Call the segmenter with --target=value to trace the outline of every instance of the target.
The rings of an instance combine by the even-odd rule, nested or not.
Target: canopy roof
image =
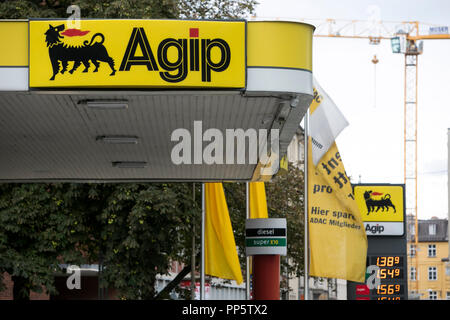
[[[226,130],[279,130],[279,155],[283,156],[313,97],[311,58],[313,27],[305,24],[277,21],[229,21],[141,20],[82,20],[81,32],[70,31],[52,45],[43,33],[53,27],[55,32],[68,31],[65,21],[6,20],[0,22],[0,38],[10,44],[5,52],[0,52],[0,181],[28,182],[47,181],[232,181],[253,181],[271,179],[260,172],[261,163],[250,163],[247,152],[246,162],[240,165],[235,157],[233,163],[209,164],[202,158],[200,163],[194,163],[195,146],[200,140],[202,152],[212,142],[202,135],[210,128],[223,135],[223,151],[226,152]],[[108,62],[99,55],[99,51],[75,58],[67,51],[57,53],[58,45],[75,48],[77,41],[91,40],[96,32],[103,34],[92,40],[93,44],[77,45],[94,51],[95,42],[104,47],[115,61],[116,73],[112,75]],[[178,128],[191,134],[191,164],[176,164],[173,159],[174,147],[182,140],[174,140],[173,135]],[[157,70],[149,70],[147,65],[137,63],[150,58],[151,50]],[[55,79],[51,80],[52,72],[52,57],[60,65]],[[181,74],[179,82],[164,82],[163,74],[175,77]],[[211,80],[207,82],[200,73],[209,68]],[[183,57],[190,60],[186,72],[181,65]],[[171,22],[159,36],[154,26],[165,26]],[[72,73],[68,73],[79,59],[81,66]],[[195,69],[196,40],[198,38],[198,61]],[[233,150],[235,155],[241,151],[235,140]],[[65,62],[68,66],[65,74],[61,73]],[[127,72],[124,67],[127,62],[132,64]],[[201,122],[201,135],[195,128]],[[85,69],[84,60],[88,60],[89,68]],[[96,62],[100,68],[94,73]],[[54,28],[63,24],[59,31]]]

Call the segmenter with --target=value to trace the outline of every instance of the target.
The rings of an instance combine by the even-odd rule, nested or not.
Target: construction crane
[[[418,249],[417,185],[417,160],[418,156],[417,143],[418,103],[417,99],[418,85],[418,57],[423,51],[423,40],[450,39],[449,27],[423,23],[415,21],[409,22],[392,22],[376,19],[376,15],[371,19],[366,21],[360,20],[343,20],[327,19],[323,20],[305,19],[300,19],[300,21],[315,25],[316,29],[314,35],[316,37],[327,37],[361,39],[369,39],[369,44],[377,45],[383,40],[390,40],[393,53],[404,54],[405,77],[404,84],[404,176],[406,205],[406,215],[414,216],[414,238],[415,248]],[[375,55],[371,62],[376,66],[379,61]],[[418,256],[416,253],[415,258],[416,269],[418,272]],[[418,294],[418,281],[416,281],[416,291]]]
[[[405,77],[404,84],[404,172],[405,194],[406,201],[405,206],[407,218],[410,215],[414,217],[414,238],[415,247],[418,248],[417,182],[417,160],[418,156],[417,143],[418,103],[417,99],[418,85],[418,57],[423,51],[423,40],[429,40],[450,39],[448,27],[414,21],[405,22],[389,21],[380,21],[379,14],[375,10],[368,20],[311,19],[304,18],[291,20],[299,22],[304,22],[316,26],[314,37],[344,38],[369,40],[370,45],[379,45],[381,40],[391,40],[392,53],[404,54]],[[374,65],[376,74],[376,65],[379,61],[376,54],[371,61]],[[416,270],[418,270],[418,259],[416,254],[415,259]],[[283,21],[290,20],[283,17]],[[416,289],[418,293],[418,281]]]

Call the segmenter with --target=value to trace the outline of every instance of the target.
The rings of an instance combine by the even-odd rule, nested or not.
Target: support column
[[[250,283],[251,279],[250,274],[250,264],[252,260],[251,257],[247,256],[246,259],[246,300],[250,300],[251,296]],[[250,219],[250,213],[249,194],[249,182],[246,182],[246,219]]]
[[[253,263],[253,300],[280,300],[280,255],[256,255],[252,257]]]
[[[200,300],[205,300],[205,209],[205,183],[202,183],[202,214],[201,235],[201,273],[200,278],[201,276],[200,285]]]

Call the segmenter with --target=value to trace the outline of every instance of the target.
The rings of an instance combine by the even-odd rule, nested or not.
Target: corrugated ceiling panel
[[[0,180],[7,180],[142,180],[194,180],[251,179],[255,165],[173,165],[170,158],[172,148],[176,143],[170,141],[171,133],[178,128],[186,128],[193,134],[193,123],[197,120],[203,120],[203,132],[209,128],[216,128],[225,133],[225,129],[269,128],[277,109],[279,100],[275,98],[244,97],[235,92],[210,94],[201,93],[175,94],[170,92],[157,94],[86,94],[82,95],[52,94],[2,94],[0,101]],[[93,110],[78,102],[87,99],[125,99],[129,101],[129,108],[124,110]],[[107,144],[96,141],[96,137],[105,135],[130,135],[139,137],[139,143],[135,145],[119,145]],[[121,169],[112,167],[112,161],[148,161],[148,167],[143,169]]]

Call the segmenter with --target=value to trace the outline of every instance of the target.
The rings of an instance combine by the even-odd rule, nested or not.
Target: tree
[[[30,290],[40,292],[43,285],[50,294],[57,294],[54,284],[54,273],[60,270],[59,263],[78,264],[101,261],[105,266],[102,285],[113,287],[119,290],[122,297],[130,299],[149,299],[154,297],[156,293],[154,287],[156,275],[167,273],[171,260],[184,261],[190,257],[186,244],[189,240],[192,221],[199,213],[193,201],[191,184],[185,183],[160,184],[0,184],[0,277],[5,271],[12,275],[14,282],[14,299],[28,299]]]
[[[304,172],[290,163],[288,173],[277,176],[272,182],[267,183],[268,205],[269,217],[278,218],[286,217],[287,221],[287,232],[288,252],[287,259],[283,259],[282,266],[286,270],[289,275],[299,276],[303,275],[304,257]]]
[[[198,208],[193,202],[191,184],[187,183],[153,184],[119,184],[112,187],[109,193],[100,189],[95,198],[104,199],[104,205],[99,215],[99,253],[106,267],[104,273],[104,283],[119,290],[123,298],[132,299],[151,299],[156,296],[155,281],[157,274],[164,274],[168,272],[171,261],[182,261],[187,262],[190,257],[190,251],[191,227],[193,219],[199,216]]]
[[[188,0],[179,0],[177,4],[177,10],[180,18],[189,19],[240,19],[254,13],[254,9],[258,3],[254,0],[198,0],[194,1]]]
[[[68,17],[66,10],[71,5],[78,5],[81,10],[81,18],[129,18],[144,19],[167,18],[198,19],[241,19],[254,13],[254,9],[257,4],[256,0],[104,0],[100,1],[84,0],[77,0],[73,1],[69,0],[8,0],[0,3],[0,19],[49,18],[64,17]]]
[[[81,10],[81,18],[137,18],[141,19],[146,18],[176,18],[177,8],[176,10],[177,2],[174,0],[105,0],[101,1],[81,0],[72,1],[70,0],[11,0],[0,3],[0,18],[16,19],[35,18],[59,18],[68,17],[67,8],[71,5],[78,5]]]
[[[0,184],[0,290],[3,289],[3,271],[13,275],[15,298],[27,299],[30,290],[41,291],[43,285],[49,293],[56,294],[53,275],[61,263],[79,264],[101,261],[105,266],[102,285],[116,287],[124,298],[137,298],[148,299],[155,296],[154,287],[156,275],[166,273],[171,260],[189,262],[192,249],[190,244],[193,236],[191,225],[199,225],[200,209],[200,196],[195,203],[192,199],[192,183],[170,184]],[[0,2],[0,19],[40,18],[62,18],[70,16],[66,11],[68,6],[74,4],[80,6],[82,18],[140,18],[240,19],[252,14],[257,3],[253,0],[106,0],[100,1],[78,0],[18,0]],[[245,210],[241,200],[239,206],[231,209],[235,214],[234,219]],[[236,232],[243,249],[243,230]],[[199,251],[199,239],[194,250]],[[197,195],[200,187],[197,183]]]
[[[41,292],[44,285],[50,294],[55,292],[54,281],[54,272],[58,270],[58,265],[63,260],[78,264],[82,259],[82,248],[79,244],[81,239],[86,239],[82,213],[73,210],[73,205],[79,197],[79,189],[77,185],[63,184],[55,184],[51,185],[43,184],[0,184],[0,281],[4,272],[8,272],[12,276],[14,283],[14,299],[28,299],[30,290]],[[0,289],[4,289],[2,280],[0,282]]]
[[[289,169],[288,173],[275,176],[271,181],[265,183],[268,212],[269,218],[286,218],[287,222],[287,250],[288,254],[286,259],[282,259],[282,269],[287,270],[290,275],[299,276],[303,274],[304,258],[304,178],[303,171],[289,163]],[[235,234],[236,244],[241,248],[240,255],[241,267],[245,271],[245,218],[246,198],[245,183],[224,183],[227,202]]]

